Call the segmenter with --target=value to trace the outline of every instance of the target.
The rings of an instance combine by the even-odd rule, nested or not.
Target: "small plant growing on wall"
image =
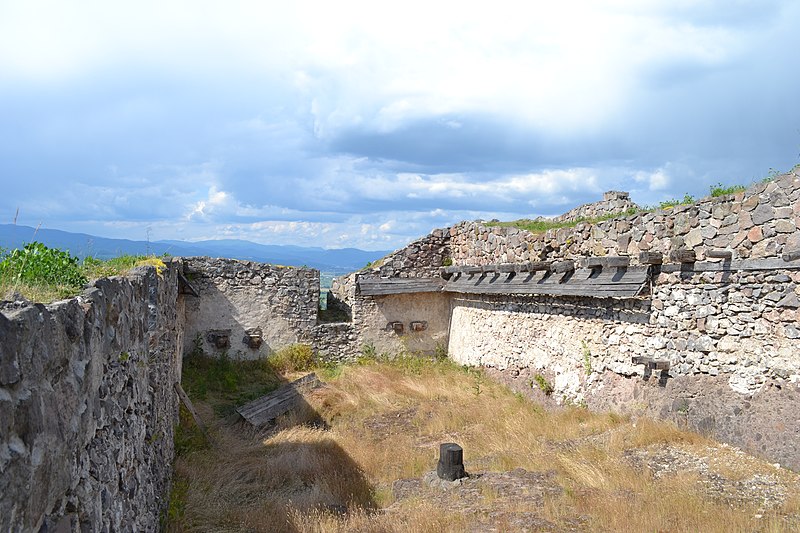
[[[586,341],[582,340],[581,342],[582,346],[583,357],[584,367],[586,375],[591,375],[592,371],[591,358],[591,353],[588,345]]]
[[[534,377],[533,381],[545,395],[549,396],[554,392],[554,388],[547,380],[543,375],[537,373]]]

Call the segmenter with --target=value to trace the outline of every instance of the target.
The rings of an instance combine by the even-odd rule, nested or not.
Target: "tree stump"
[[[440,445],[440,457],[437,466],[437,474],[439,478],[449,481],[454,481],[466,477],[466,474],[463,463],[463,451],[462,447],[455,443],[444,443]]]

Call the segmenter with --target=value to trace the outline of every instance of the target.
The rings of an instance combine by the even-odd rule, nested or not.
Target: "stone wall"
[[[207,353],[227,353],[233,357],[248,359],[264,358],[274,351],[286,345],[315,338],[313,331],[317,324],[319,301],[319,271],[315,269],[287,267],[230,259],[214,259],[206,257],[185,258],[185,270],[189,283],[199,292],[199,297],[188,296],[186,300],[186,325],[185,348],[188,353],[198,344]]]
[[[629,193],[618,191],[609,191],[604,193],[602,201],[583,205],[571,210],[563,215],[553,217],[553,221],[565,221],[590,220],[615,215],[619,215],[633,209],[638,209],[638,206],[630,200]]]
[[[696,251],[698,259],[703,260],[710,249],[726,249],[732,252],[733,259],[773,257],[779,256],[786,250],[800,250],[800,233],[798,223],[800,216],[800,170],[795,170],[770,182],[757,184],[738,194],[704,199],[695,204],[648,212],[592,224],[583,223],[538,234],[514,228],[488,227],[476,222],[462,222],[450,228],[448,248],[454,265],[465,265],[531,261],[611,255],[629,255],[635,265],[640,251],[657,251],[667,255],[674,250],[688,248]]]
[[[450,298],[448,294],[440,293],[415,293],[380,296],[360,296],[354,308],[354,326],[358,334],[357,340],[359,349],[364,346],[373,346],[378,353],[396,354],[401,353],[424,353],[431,354],[439,350],[445,350],[448,340],[450,308]],[[391,326],[398,322],[403,330],[397,331]]]
[[[529,391],[537,373],[552,384],[555,401],[584,403],[596,409],[614,409],[671,419],[800,470],[800,450],[794,445],[800,438],[800,333],[797,323],[800,301],[800,265],[781,257],[796,258],[800,247],[800,173],[799,169],[734,195],[703,199],[695,204],[642,213],[592,224],[584,223],[537,234],[514,228],[490,227],[478,222],[462,222],[417,242],[435,243],[438,253],[418,254],[418,248],[396,251],[379,269],[342,279],[338,294],[351,305],[360,336],[378,334],[383,319],[372,298],[358,295],[357,276],[412,277],[438,275],[439,264],[480,265],[616,255],[628,256],[635,266],[642,251],[661,252],[667,263],[673,251],[689,249],[697,253],[697,265],[652,267],[653,276],[642,297],[631,298],[453,295],[449,317],[448,350],[458,362],[492,368],[520,389]],[[602,216],[584,206],[560,218]],[[638,357],[669,366],[668,370],[648,368]],[[711,259],[707,252],[729,251],[729,259]],[[595,205],[630,201],[616,194]],[[404,305],[409,308],[423,295],[410,295]]]
[[[79,297],[49,305],[6,304],[0,314],[0,531],[154,531],[159,529],[159,518],[167,503],[173,454],[173,428],[177,421],[177,397],[172,386],[179,380],[181,357],[181,321],[176,261],[159,276],[153,267],[135,269],[129,277],[98,280]]]
[[[517,390],[536,388],[535,377],[540,374],[553,388],[552,396],[556,403],[579,403],[598,410],[613,410],[670,419],[800,471],[800,451],[795,444],[800,438],[800,345],[796,325],[799,271],[732,272],[723,283],[722,273],[662,274],[654,287],[652,298],[623,299],[531,296],[479,296],[454,298],[448,353],[459,363],[497,369]],[[649,370],[634,361],[634,356],[669,362],[669,370]]]

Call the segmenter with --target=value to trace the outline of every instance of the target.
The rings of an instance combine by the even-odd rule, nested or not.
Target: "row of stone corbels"
[[[800,250],[800,171],[796,170],[766,183],[759,183],[744,192],[715,198],[707,198],[695,204],[633,215],[594,224],[580,223],[573,227],[561,228],[537,234],[515,228],[488,227],[479,222],[462,222],[449,229],[450,240],[449,247],[453,263],[457,265],[472,265],[565,259],[594,256],[623,255],[638,258],[641,251],[660,252],[666,256],[680,249],[694,250],[697,260],[706,259],[708,250],[728,250],[733,259],[774,257]]]

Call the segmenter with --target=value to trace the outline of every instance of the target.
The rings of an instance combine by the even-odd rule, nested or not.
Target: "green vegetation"
[[[285,381],[280,375],[308,370],[315,366],[316,360],[310,346],[305,344],[291,344],[278,350],[265,359],[259,360],[242,360],[232,359],[227,352],[223,352],[217,357],[206,355],[202,350],[202,338],[194,338],[192,352],[184,359],[182,381],[184,388],[193,399],[202,400],[210,404],[217,414],[224,417],[233,413],[234,408],[269,393]]]
[[[314,354],[311,346],[306,344],[292,344],[279,349],[268,357],[267,362],[274,371],[283,373],[290,372],[295,372],[308,370],[314,366],[315,360]]]
[[[735,185],[725,186],[720,183],[716,185],[712,185],[710,188],[710,195],[713,197],[718,197],[743,191],[747,188],[743,185]]]
[[[145,265],[155,266],[160,276],[166,266],[160,258],[153,256],[136,256],[126,255],[105,261],[88,256],[81,262],[69,253],[56,248],[50,248],[39,242],[34,241],[18,249],[10,250],[0,249],[0,297],[8,297],[14,293],[19,293],[24,297],[35,302],[48,303],[58,299],[71,297],[80,293],[88,280],[125,274],[134,267]]]
[[[549,383],[543,375],[537,373],[534,377],[533,381],[536,382],[535,383],[544,394],[548,396],[551,395],[554,390],[553,386]]]
[[[584,367],[586,375],[591,375],[592,371],[591,356],[591,352],[589,347],[586,341],[582,340],[581,342],[582,348]]]
[[[79,292],[87,279],[76,257],[57,249],[52,249],[39,242],[30,242],[20,249],[4,251],[0,255],[0,289],[3,295],[19,291],[24,296],[35,301],[49,301],[70,296]]]
[[[696,199],[690,194],[686,193],[682,200],[672,199],[660,202],[657,208],[662,210],[669,209],[679,205],[686,205],[695,203]]]
[[[485,225],[489,227],[513,227],[529,231],[533,233],[543,233],[549,230],[563,228],[574,227],[581,223],[585,223],[592,224],[620,217],[624,217],[633,215],[641,211],[635,208],[631,208],[625,211],[611,213],[595,218],[579,218],[573,221],[557,221],[546,219],[539,219],[535,220],[527,219],[523,219],[507,222],[486,222]]]
[[[185,445],[185,434],[179,432],[172,489],[163,531],[296,531],[300,533],[336,533],[347,531],[448,532],[485,530],[488,513],[504,513],[496,523],[516,532],[514,517],[534,516],[553,525],[548,529],[600,531],[790,531],[796,523],[800,501],[797,497],[798,476],[666,423],[640,418],[634,421],[614,414],[592,412],[565,401],[565,408],[548,411],[489,378],[481,369],[462,368],[449,360],[417,357],[417,366],[409,364],[409,352],[357,365],[338,365],[339,374],[305,396],[306,404],[278,418],[269,430],[256,431],[218,416],[206,400],[193,399],[218,445],[207,448],[199,435],[194,444]],[[473,472],[512,472],[519,467],[535,474],[542,494],[534,498],[520,491],[503,492],[475,477],[477,490],[470,494],[470,512],[453,513],[460,490],[447,500],[441,491],[418,490],[411,497],[397,496],[392,489],[399,479],[418,479],[435,466],[438,444],[455,438],[469,453],[469,466]],[[789,497],[777,507],[766,508],[760,494],[738,489],[742,480],[766,478]],[[653,476],[666,453],[688,458],[675,464],[687,470]],[[736,491],[737,499],[719,499],[719,483]],[[346,513],[328,512],[332,507],[348,509]],[[181,425],[193,423],[184,412]],[[632,463],[631,457],[642,457],[642,463]]]

